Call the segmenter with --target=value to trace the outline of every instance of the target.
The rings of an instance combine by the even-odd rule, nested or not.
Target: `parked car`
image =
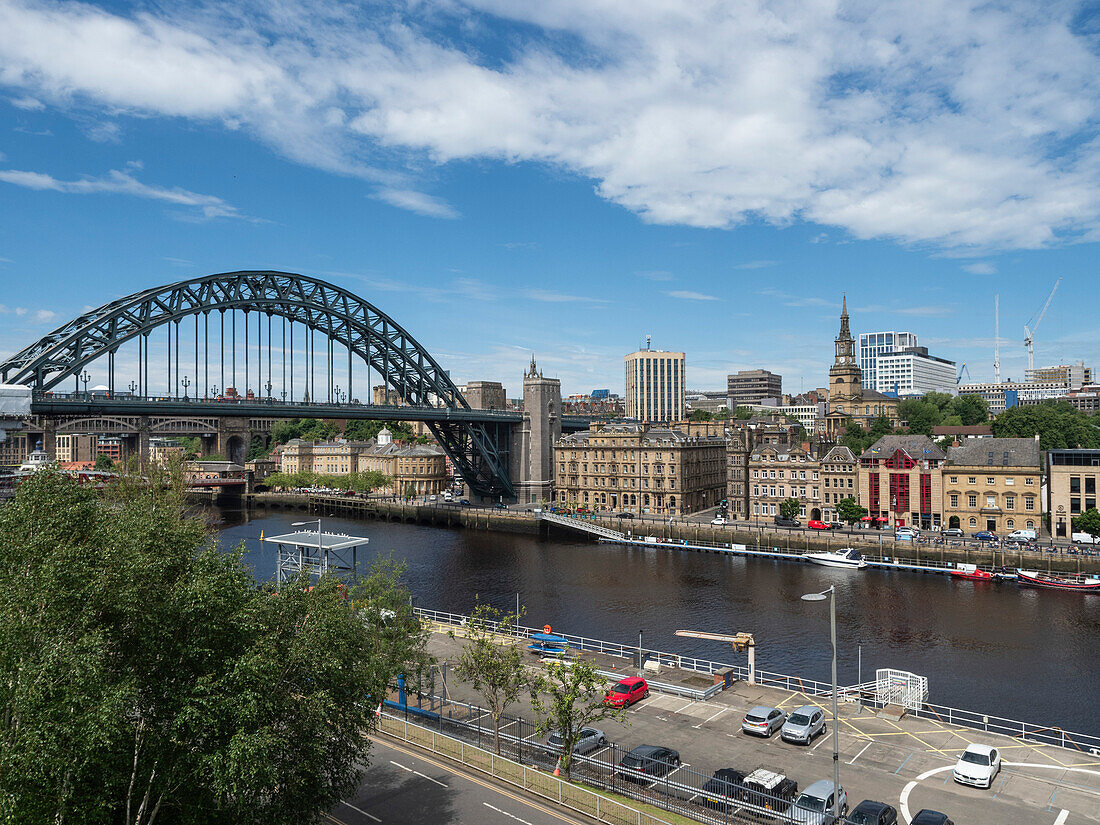
[[[825,714],[821,708],[814,706],[801,706],[791,713],[780,729],[781,740],[795,743],[810,744],[815,737],[826,731]]]
[[[837,820],[833,817],[834,805],[834,783],[830,780],[819,780],[808,787],[797,797],[787,813],[788,822],[804,825],[833,825]],[[840,816],[846,815],[848,809],[846,793],[842,787],[836,790],[839,801]]]
[[[997,749],[986,745],[976,744],[970,744],[959,758],[953,771],[953,780],[958,783],[986,789],[991,788],[994,779],[999,772],[1001,765],[1000,755]]]
[[[460,505],[464,505],[469,506],[471,503],[468,499],[464,498],[462,498],[459,502]]]
[[[898,821],[898,812],[894,807],[885,803],[869,800],[864,800],[848,813],[847,822],[851,825],[895,825]]]
[[[831,529],[831,524],[818,520],[809,520],[807,524],[808,528],[813,529],[820,530],[824,530]]]
[[[648,684],[642,677],[628,677],[621,680],[606,692],[603,703],[614,707],[627,707],[649,696]]]
[[[632,519],[636,516],[632,513],[626,511],[618,513],[618,518],[623,519]]]
[[[983,542],[993,542],[997,540],[996,534],[991,531],[983,530],[984,531],[979,531],[974,534],[974,538]]]
[[[912,819],[910,825],[954,825],[953,821],[945,814],[929,809],[922,809]]]
[[[1037,531],[1034,529],[1017,529],[1010,533],[1008,537],[1010,539],[1022,539],[1030,541],[1037,539]]]
[[[717,771],[702,786],[703,797],[702,802],[704,806],[721,810],[726,808],[732,803],[742,798],[744,791],[743,783],[746,776],[743,772],[730,768],[724,768]]]
[[[801,527],[800,522],[796,519],[791,519],[780,516],[776,516],[774,519],[775,526],[784,527]]]
[[[1079,544],[1090,545],[1095,544],[1095,539],[1091,534],[1083,532],[1073,532],[1071,538],[1072,542],[1075,544]]]
[[[767,706],[755,706],[743,717],[742,726],[742,732],[768,737],[783,726],[787,718],[785,712],[776,708]]]
[[[603,731],[589,726],[581,729],[573,747],[573,752],[577,754],[586,754],[606,745],[608,741]],[[562,748],[562,737],[559,731],[552,731],[547,740],[547,745],[556,751],[560,752]]]
[[[901,531],[895,533],[895,541],[915,541],[917,538],[917,536],[911,533],[907,532],[899,532]]]
[[[942,536],[950,538],[963,538],[965,534],[961,528],[947,528],[941,531]]]
[[[742,800],[752,806],[770,811],[782,812],[788,810],[798,791],[797,782],[779,773],[763,768],[759,768],[750,773],[743,782]]]
[[[428,500],[433,502],[437,500],[437,496],[434,494],[430,495],[429,494]]]
[[[676,750],[663,746],[643,745],[635,748],[628,753],[619,764],[619,775],[630,781],[644,781],[650,778],[659,778],[663,777],[680,766],[680,756]]]
[[[718,516],[711,520],[710,524],[721,526],[727,523],[725,517]]]
[[[494,504],[494,509],[503,510],[508,510],[508,506],[501,502],[497,502],[499,503]]]

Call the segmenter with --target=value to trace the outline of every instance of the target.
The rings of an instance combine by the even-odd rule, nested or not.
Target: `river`
[[[929,702],[1100,736],[1096,680],[1100,675],[1100,595],[1044,591],[1003,583],[968,582],[903,571],[844,571],[787,562],[647,548],[627,548],[559,537],[543,540],[530,536],[326,517],[325,530],[370,537],[366,559],[388,552],[408,564],[407,581],[419,607],[467,614],[476,597],[513,611],[517,592],[527,612],[524,624],[634,645],[642,629],[645,647],[741,664],[745,658],[722,643],[673,636],[677,628],[727,633],[746,631],[756,635],[758,669],[830,681],[829,602],[803,602],[800,595],[837,586],[838,678],[841,684],[856,683],[862,649],[862,678],[869,681],[878,667],[906,670],[929,678]],[[261,581],[275,577],[275,549],[258,538],[288,532],[302,514],[223,511],[221,533],[224,546],[246,542],[246,559]]]

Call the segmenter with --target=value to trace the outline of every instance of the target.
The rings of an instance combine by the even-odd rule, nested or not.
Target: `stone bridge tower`
[[[524,414],[522,423],[514,434],[511,455],[511,475],[518,503],[551,502],[553,494],[554,464],[554,444],[561,434],[561,387],[559,379],[545,378],[538,369],[533,355],[530,366],[524,374],[523,389]]]

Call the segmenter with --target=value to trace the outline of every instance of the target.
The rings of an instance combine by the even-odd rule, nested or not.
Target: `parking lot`
[[[921,808],[933,808],[949,814],[957,824],[972,823],[1035,825],[1100,823],[1100,755],[1017,739],[932,720],[908,717],[899,720],[877,716],[871,709],[845,703],[840,706],[839,755],[841,781],[852,807],[865,798],[886,802],[898,808],[903,822]],[[788,711],[812,703],[828,710],[828,699],[739,682],[705,702],[655,692],[627,710],[625,725],[608,719],[599,724],[610,741],[628,749],[642,744],[663,745],[679,750],[684,770],[689,768],[709,774],[721,768],[733,768],[747,773],[761,766],[786,775],[797,782],[800,789],[832,775],[832,730],[807,746],[785,743],[775,734],[769,740],[741,733],[742,716],[757,703]],[[951,767],[970,743],[990,744],[1001,749],[1004,767],[988,791],[965,787],[952,782]],[[461,641],[437,633],[432,638],[431,651],[441,659],[455,660]],[[451,679],[448,694],[459,701],[477,703],[479,697],[469,687]],[[509,711],[533,719],[526,702]],[[654,678],[670,680],[674,674],[664,673]],[[636,672],[618,664],[625,676]],[[668,778],[676,782],[676,770]]]

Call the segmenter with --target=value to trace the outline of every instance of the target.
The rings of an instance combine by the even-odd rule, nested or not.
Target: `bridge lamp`
[[[803,594],[800,599],[807,601],[824,601],[826,597],[830,599],[830,630],[832,649],[832,705],[833,727],[833,759],[834,775],[833,814],[835,821],[840,821],[838,732],[839,728],[837,716],[837,654],[836,631],[836,597],[835,586],[831,586],[826,590],[819,593]]]
[[[269,377],[264,386],[266,393],[266,397],[270,398],[271,396],[272,383]]]
[[[80,376],[80,380],[84,383],[84,391],[87,395],[87,385],[90,380],[90,376],[86,369],[85,369]]]
[[[138,386],[136,381],[130,380],[132,381],[128,384],[131,395],[135,393]]]
[[[184,399],[186,400],[188,397],[187,390],[191,383],[187,375],[185,375],[180,382],[183,386],[185,391]]]

